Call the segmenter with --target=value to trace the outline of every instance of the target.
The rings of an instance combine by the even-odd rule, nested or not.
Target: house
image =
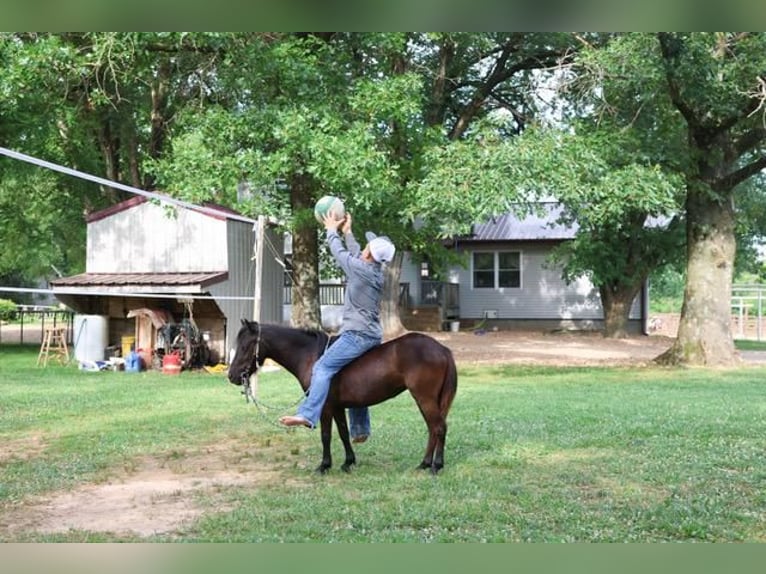
[[[464,256],[465,267],[457,266],[450,268],[444,277],[435,277],[427,262],[418,263],[411,253],[404,253],[400,277],[400,313],[403,324],[408,330],[433,331],[449,328],[475,328],[479,326],[502,329],[559,330],[600,330],[603,326],[603,312],[598,290],[586,276],[568,284],[561,278],[561,270],[547,261],[554,247],[575,237],[578,227],[560,224],[561,206],[557,201],[541,204],[541,214],[533,213],[521,218],[509,212],[473,226],[470,234],[452,240],[449,247]],[[324,329],[334,330],[340,327],[340,314],[343,298],[342,285],[339,281],[320,285],[320,302]],[[631,306],[628,329],[636,333],[648,333],[648,289],[646,284]],[[291,311],[289,296],[290,278],[286,275],[283,322],[289,322]],[[285,243],[289,251],[290,242],[288,237]]]
[[[98,348],[111,347],[124,348],[126,339],[143,352],[145,361],[149,364],[153,352],[164,343],[160,328],[167,323],[194,324],[203,337],[210,354],[210,362],[226,361],[233,347],[241,318],[252,318],[254,313],[255,262],[253,256],[255,229],[253,222],[224,207],[176,205],[137,196],[86,217],[87,227],[86,269],[84,273],[51,281],[54,296],[97,326],[96,334],[87,334],[88,322],[75,320],[74,342],[76,356],[78,341],[81,337],[99,354]],[[260,315],[264,322],[281,322],[283,269],[269,251],[282,252],[282,236],[268,227],[264,231],[266,254],[263,258]]]
[[[556,202],[543,204],[543,215],[533,214],[520,218],[510,213],[495,217],[484,223],[474,225],[470,235],[453,239],[451,248],[463,255],[467,266],[450,268],[444,281],[431,280],[427,264],[416,265],[406,257],[402,270],[402,281],[409,284],[409,308],[402,311],[402,320],[407,328],[423,330],[441,328],[457,322],[462,329],[480,325],[508,329],[556,330],[561,329],[602,329],[603,313],[598,289],[584,276],[568,285],[561,277],[561,270],[546,261],[553,248],[562,242],[573,239],[578,228],[558,223],[561,206]],[[648,290],[645,285],[631,307],[628,329],[634,332],[647,333]]]

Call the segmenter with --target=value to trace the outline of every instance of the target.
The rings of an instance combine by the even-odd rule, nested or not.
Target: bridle
[[[249,366],[241,373],[242,389],[242,393],[245,397],[246,403],[253,403],[262,415],[269,420],[266,410],[273,410],[286,411],[285,407],[276,407],[267,405],[258,399],[258,385],[257,376],[259,369],[259,365],[258,361],[261,339],[261,326],[258,322],[258,328],[254,350],[252,357],[248,363]],[[306,394],[302,394],[300,398],[291,406],[295,406],[303,400]],[[257,375],[254,379],[254,386],[251,382],[251,375]],[[255,371],[250,369],[251,365],[255,365]],[[282,427],[273,423],[275,426]]]
[[[258,360],[259,351],[261,339],[261,327],[260,323],[257,323],[257,328],[256,341],[252,358],[248,362],[248,367],[241,373],[242,388],[243,386],[242,393],[245,397],[246,402],[252,402],[257,405],[257,380],[256,383],[256,393],[253,392],[250,378],[253,374],[257,375],[259,367]],[[250,368],[255,364],[255,370],[251,372]]]

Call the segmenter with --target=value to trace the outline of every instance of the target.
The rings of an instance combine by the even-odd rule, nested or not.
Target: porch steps
[[[401,316],[402,322],[406,329],[413,331],[431,332],[443,330],[443,322],[439,307],[433,306],[427,307],[415,307],[402,311]]]

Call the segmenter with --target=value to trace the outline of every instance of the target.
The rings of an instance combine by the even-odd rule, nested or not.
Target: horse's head
[[[248,321],[242,318],[242,326],[237,336],[237,345],[234,357],[231,362],[228,369],[228,379],[232,384],[241,385],[245,383],[248,379],[258,368],[259,364],[257,355],[259,351],[261,332],[261,325],[256,322]]]

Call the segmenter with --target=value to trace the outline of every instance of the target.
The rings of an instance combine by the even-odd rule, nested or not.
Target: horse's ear
[[[246,326],[248,323],[247,319],[243,318],[242,317],[241,322],[242,326]]]

